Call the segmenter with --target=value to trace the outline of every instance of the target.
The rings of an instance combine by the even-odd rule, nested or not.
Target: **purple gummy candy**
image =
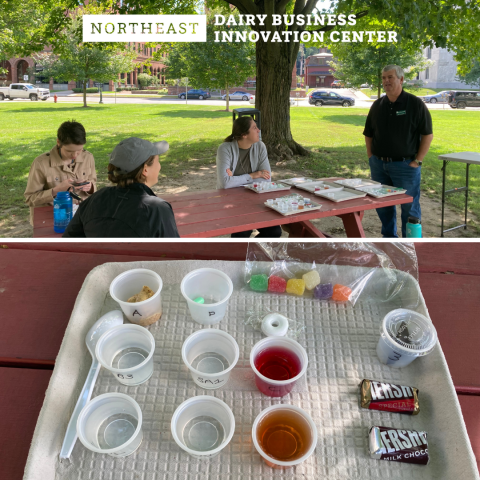
[[[333,286],[330,282],[326,284],[320,284],[315,287],[313,293],[315,298],[320,299],[328,299],[332,297],[333,293]]]

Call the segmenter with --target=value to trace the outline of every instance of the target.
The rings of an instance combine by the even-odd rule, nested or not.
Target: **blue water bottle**
[[[408,217],[408,222],[406,226],[406,234],[407,238],[422,238],[422,227],[420,219],[416,217]]]
[[[54,200],[54,231],[57,233],[63,233],[65,230],[72,217],[72,199],[68,191],[64,191],[62,192],[58,192]]]

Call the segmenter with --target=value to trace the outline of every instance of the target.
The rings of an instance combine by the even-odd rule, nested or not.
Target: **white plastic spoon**
[[[78,400],[69,422],[64,440],[60,454],[60,458],[69,458],[78,437],[76,428],[77,420],[81,411],[90,399],[99,372],[101,368],[95,354],[95,347],[98,340],[104,332],[118,325],[123,324],[123,313],[119,310],[114,310],[102,316],[92,327],[87,333],[85,341],[92,358],[92,364],[81,393]]]

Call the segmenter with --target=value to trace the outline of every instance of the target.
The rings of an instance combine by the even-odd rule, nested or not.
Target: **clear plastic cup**
[[[80,414],[77,421],[77,428],[78,438],[85,447],[94,452],[102,454],[106,454],[116,457],[125,457],[135,452],[143,441],[142,422],[142,412],[136,401],[127,395],[120,393],[107,393],[96,397],[85,405]]]
[[[274,200],[272,199],[267,199],[266,201],[267,205],[272,205],[274,204]]]
[[[186,339],[182,347],[182,360],[189,369],[195,383],[201,387],[207,389],[216,389],[222,387],[227,383],[231,371],[239,360],[239,348],[237,343],[233,337],[225,332],[215,329],[204,329],[193,333]]]
[[[315,450],[317,442],[317,428],[310,415],[299,407],[285,404],[279,404],[268,407],[255,418],[252,429],[252,440],[257,451],[268,466],[279,469],[289,468],[304,462]]]
[[[256,343],[252,349],[250,355],[250,364],[255,374],[255,379],[256,385],[260,392],[271,397],[281,397],[286,395],[291,391],[298,380],[305,374],[308,364],[308,359],[306,351],[298,342],[286,337],[267,337]],[[269,378],[265,373],[273,377],[282,378],[278,379]]]
[[[159,320],[162,314],[161,292],[163,285],[162,279],[157,273],[147,269],[133,269],[122,273],[115,278],[110,285],[110,295],[120,306],[123,312],[129,321],[138,325],[147,326]],[[128,299],[137,294],[142,290],[143,286],[148,286],[151,290],[155,292],[153,296],[143,301],[135,303],[128,302]]]
[[[202,268],[188,273],[183,279],[180,286],[182,295],[186,299],[191,316],[198,323],[204,325],[211,325],[220,322],[224,317],[230,296],[233,292],[233,284],[230,278],[225,273],[215,269],[209,268]],[[205,299],[203,304],[193,301],[199,297]]]
[[[190,398],[182,403],[174,412],[171,423],[172,435],[178,446],[195,458],[203,459],[216,456],[229,443],[233,436],[235,428],[235,420],[231,409],[223,401],[211,396],[203,395]]]
[[[153,335],[145,328],[137,325],[125,324],[113,328],[107,331],[101,336],[96,345],[95,353],[98,360],[101,365],[112,373],[119,382],[125,385],[139,385],[147,381],[151,376],[153,372],[153,356],[155,349],[155,341]]]
[[[380,338],[378,342],[376,351],[380,361],[385,364],[395,368],[399,368],[407,366],[418,357],[428,355],[434,348],[437,342],[437,334],[432,322],[426,317],[414,311],[405,309],[397,309],[388,313],[384,318],[382,322]]]

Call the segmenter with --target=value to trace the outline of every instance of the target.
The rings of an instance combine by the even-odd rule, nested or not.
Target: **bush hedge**
[[[98,93],[98,88],[87,88],[86,91],[86,93]],[[81,88],[74,88],[72,89],[74,93],[83,93],[83,89]]]

